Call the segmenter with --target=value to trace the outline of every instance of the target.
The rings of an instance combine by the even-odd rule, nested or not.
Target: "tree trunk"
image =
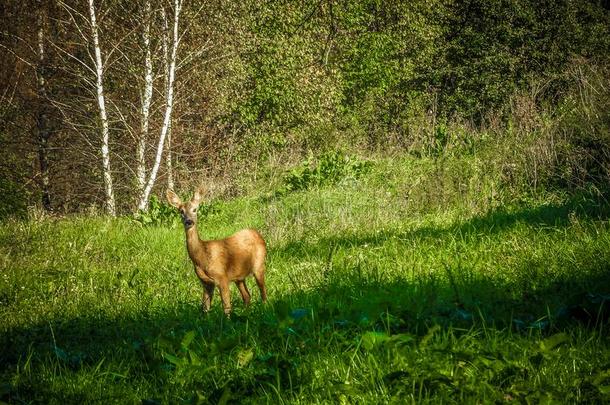
[[[144,85],[141,96],[141,125],[139,138],[137,144],[137,169],[136,173],[137,177],[138,192],[138,196],[143,195],[146,185],[146,164],[145,155],[149,129],[149,123],[150,109],[153,93],[153,66],[150,40],[151,8],[151,1],[147,0],[145,4],[144,16],[145,20],[144,28],[142,36],[144,51]]]
[[[166,16],[164,11],[163,16],[163,21],[164,25],[162,46],[163,44],[163,50],[165,77],[165,88],[168,88],[170,59],[169,50],[169,40],[170,36],[168,24]],[[169,190],[174,190],[174,184],[172,162],[172,156],[171,151],[172,139],[171,134],[172,129],[170,120],[167,137],[166,163],[167,177],[167,185]]]
[[[40,185],[42,197],[41,201],[44,211],[51,211],[51,202],[49,189],[50,183],[48,166],[48,143],[51,133],[49,122],[49,106],[46,87],[47,61],[45,50],[45,43],[46,9],[42,1],[39,1],[38,8],[38,33],[37,37],[38,53],[38,60],[36,72],[37,84],[38,101],[36,121],[37,127],[37,140],[40,175],[41,180]]]
[[[89,0],[90,21],[95,55],[96,85],[96,89],[101,125],[101,134],[102,142],[101,151],[102,155],[103,175],[105,191],[105,200],[107,212],[112,216],[116,215],[115,201],[110,164],[109,147],[109,125],[106,110],[103,83],[103,63],[98,33],[98,28],[96,19],[95,8],[93,0]]]
[[[167,177],[167,185],[169,190],[174,190],[174,186],[173,169],[172,165],[171,142],[171,122],[168,130],[167,139],[166,163]]]
[[[170,61],[167,78],[166,101],[166,105],[163,123],[161,129],[154,163],[144,191],[142,194],[138,208],[145,211],[148,207],[148,203],[151,191],[154,185],[158,171],[161,162],[166,138],[170,127],[172,110],[173,109],[174,87],[177,51],[180,39],[179,34],[179,17],[182,4],[182,0],[174,0],[174,16],[173,27],[172,48],[170,57]]]

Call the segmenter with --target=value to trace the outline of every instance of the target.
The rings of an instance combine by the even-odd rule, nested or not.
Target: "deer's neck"
[[[200,266],[203,265],[203,260],[205,257],[205,244],[199,237],[197,230],[196,225],[194,225],[186,230],[186,240],[187,248],[189,255],[191,259],[195,264]]]

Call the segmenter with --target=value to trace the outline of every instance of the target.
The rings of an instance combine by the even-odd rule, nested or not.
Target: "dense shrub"
[[[556,138],[563,138],[565,143],[563,148],[557,151],[558,155],[558,170],[556,174],[556,179],[563,186],[571,188],[584,186],[590,183],[606,188],[610,182],[610,70],[608,66],[595,66],[581,62],[574,64],[568,72],[572,84],[570,93],[562,101],[558,110],[560,115],[556,121],[553,130],[556,134]]]
[[[321,3],[304,9],[287,2],[270,11],[265,6],[254,8],[255,16],[249,21],[252,40],[239,55],[241,64],[247,67],[245,81],[239,83],[240,88],[235,106],[237,113],[230,116],[245,130],[263,138],[267,137],[280,147],[286,146],[286,138],[300,128],[338,128],[353,137],[364,133],[369,145],[384,145],[390,139],[398,139],[404,144],[410,144],[418,116],[432,114],[439,119],[463,119],[482,124],[491,112],[506,111],[514,94],[526,90],[533,78],[542,82],[556,77],[565,69],[573,55],[606,58],[610,47],[610,14],[595,2],[557,1],[535,4],[521,0],[507,0],[451,2],[436,0],[432,2],[393,2]],[[554,103],[560,96],[563,88],[561,81],[552,80],[553,85],[546,86],[538,101]]]
[[[0,221],[11,217],[18,218],[25,218],[27,214],[27,205],[26,207],[27,196],[23,188],[6,178],[0,177]]]
[[[556,106],[543,107],[535,95],[540,92],[540,86],[531,85],[529,93],[514,97],[512,109],[507,128],[500,128],[497,142],[489,145],[487,153],[490,161],[501,162],[507,185],[520,187],[524,191],[546,187],[559,188],[572,191],[592,186],[606,190],[610,181],[610,73],[607,65],[596,65],[581,59],[575,59],[564,73],[546,83],[550,86],[555,86],[558,82],[562,83],[563,90]]]

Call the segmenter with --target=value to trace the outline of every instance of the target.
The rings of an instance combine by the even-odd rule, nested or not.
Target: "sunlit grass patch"
[[[191,403],[292,402],[297,403],[342,402],[348,403],[538,401],[600,402],[608,399],[610,352],[607,339],[610,296],[610,234],[607,203],[593,197],[539,196],[526,201],[469,209],[473,194],[454,194],[454,185],[435,197],[416,186],[413,162],[378,161],[365,176],[348,184],[326,185],[269,197],[269,190],[229,201],[210,201],[200,214],[200,234],[206,238],[223,237],[247,225],[259,228],[268,241],[267,281],[270,301],[264,306],[255,290],[251,306],[245,309],[233,287],[234,312],[230,320],[224,317],[216,294],[212,312],[204,317],[200,308],[201,289],[185,249],[184,232],[177,220],[149,226],[133,219],[75,218],[37,222],[11,222],[0,225],[0,316],[2,380],[1,399],[10,402],[102,402]],[[404,198],[408,183],[419,199]]]

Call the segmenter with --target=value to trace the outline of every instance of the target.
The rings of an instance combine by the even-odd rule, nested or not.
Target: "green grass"
[[[610,400],[610,342],[608,338],[610,303],[610,207],[600,198],[551,194],[525,199],[511,198],[482,162],[470,157],[442,163],[430,160],[386,159],[375,162],[371,171],[359,179],[347,178],[337,184],[277,196],[271,186],[256,186],[250,195],[230,201],[214,201],[202,209],[200,233],[203,238],[223,237],[245,226],[258,227],[268,241],[267,283],[270,301],[262,306],[252,280],[253,305],[245,309],[233,287],[234,315],[225,320],[216,294],[212,312],[206,316],[200,310],[201,289],[186,253],[182,226],[176,221],[164,226],[144,226],[130,219],[74,218],[25,222],[7,222],[0,226],[0,400],[17,403],[261,403],[274,403],[545,402],[601,402]]]

